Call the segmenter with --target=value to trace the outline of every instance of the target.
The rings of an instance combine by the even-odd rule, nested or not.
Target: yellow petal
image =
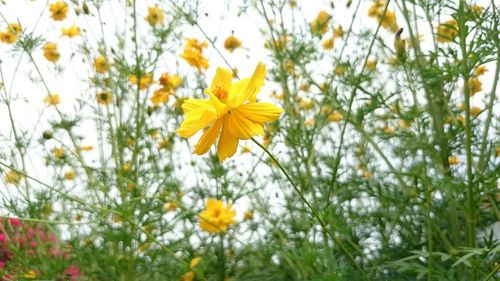
[[[220,119],[216,120],[214,124],[208,129],[204,132],[204,133],[200,138],[197,144],[195,145],[193,153],[195,153],[199,155],[206,153],[213,144],[219,134],[222,124],[223,122],[221,117]]]
[[[191,111],[196,110],[202,108],[210,108],[213,106],[210,100],[192,99],[187,99],[182,105],[182,107],[184,111],[185,114],[189,114]]]
[[[205,88],[205,92],[210,98],[209,102],[210,101],[217,114],[217,118],[221,117],[223,115],[227,112],[226,108],[226,104],[220,101],[208,87],[206,90]]]
[[[208,110],[203,108],[189,112],[186,116],[185,120],[182,123],[180,128],[175,131],[180,137],[188,138],[195,134],[198,131],[210,125],[216,118],[216,114],[212,110]]]
[[[216,71],[216,73],[211,83],[210,89],[213,93],[217,91],[217,87],[229,94],[231,90],[232,78],[232,72],[229,70],[225,68],[218,67]]]
[[[236,108],[236,110],[249,119],[253,121],[261,123],[273,121],[278,119],[283,109],[277,107],[270,103],[250,103],[244,104]]]
[[[261,135],[264,133],[262,124],[253,121],[249,119],[244,115],[237,110],[232,110],[228,115],[228,122],[229,130],[233,136],[235,136],[240,139],[248,139],[252,137],[257,135]]]
[[[245,101],[250,100],[251,102],[255,101],[256,95],[260,88],[260,87],[264,85],[264,80],[266,73],[266,69],[265,65],[261,62],[259,62],[252,76],[246,85],[246,87],[241,92],[233,90],[234,94],[230,95],[232,98],[230,102],[231,107],[236,107],[244,103]]]
[[[218,155],[219,159],[221,162],[228,157],[230,157],[235,154],[236,151],[238,146],[239,139],[231,134],[228,128],[228,117],[227,114],[224,118],[222,131],[219,139],[218,146]]]

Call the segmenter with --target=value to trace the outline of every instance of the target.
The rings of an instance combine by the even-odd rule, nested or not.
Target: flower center
[[[214,94],[220,101],[225,102],[226,102],[228,94],[227,91],[226,91],[219,86],[216,86],[215,89]]]

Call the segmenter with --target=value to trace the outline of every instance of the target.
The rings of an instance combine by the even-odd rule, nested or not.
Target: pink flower
[[[15,218],[10,218],[9,220],[11,225],[14,226],[21,226],[21,221],[19,219]]]
[[[5,262],[1,261],[0,262],[0,270],[4,268],[5,266]]]
[[[37,242],[34,240],[33,239],[30,243],[31,247],[35,248],[37,246]]]
[[[2,233],[0,233],[0,242],[5,242],[6,240],[6,236]]]

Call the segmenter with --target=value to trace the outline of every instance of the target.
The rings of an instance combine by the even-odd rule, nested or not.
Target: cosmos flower
[[[241,47],[241,42],[238,38],[233,35],[231,35],[227,37],[224,42],[224,48],[230,52],[232,52],[236,49],[240,47]]]
[[[51,13],[51,18],[55,21],[60,21],[65,19],[69,10],[69,8],[67,4],[63,1],[58,1],[54,3],[51,3],[49,6],[49,10]]]
[[[236,212],[233,210],[231,210],[232,205],[230,204],[224,207],[224,203],[221,201],[213,198],[209,198],[206,203],[206,209],[199,213],[200,225],[201,229],[211,233],[216,233],[225,232],[228,228],[228,226],[235,223],[234,218],[236,216]]]
[[[145,18],[151,26],[154,26],[159,25],[163,23],[165,17],[164,15],[164,11],[160,8],[156,6],[152,6],[148,8],[148,14]]]
[[[43,47],[43,54],[46,59],[51,62],[55,62],[60,59],[60,54],[58,50],[57,49],[57,45],[54,43],[48,42],[50,43],[46,43]]]

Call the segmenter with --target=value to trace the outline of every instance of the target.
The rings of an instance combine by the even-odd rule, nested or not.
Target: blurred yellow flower
[[[368,60],[366,64],[366,68],[371,71],[377,70],[376,69],[378,61],[376,60],[371,59],[369,60]]]
[[[104,91],[96,94],[96,96],[98,104],[104,105],[108,105],[112,103],[112,93],[109,91]]]
[[[69,181],[72,181],[75,177],[76,176],[76,172],[72,169],[64,173],[64,178]]]
[[[67,4],[63,1],[58,1],[54,3],[51,3],[49,6],[49,10],[51,13],[51,18],[55,21],[60,21],[65,19],[69,10],[69,8]]]
[[[71,26],[67,28],[61,28],[62,36],[66,36],[70,38],[80,35],[80,28],[74,25]]]
[[[180,127],[176,132],[181,137],[188,138],[192,136],[198,131],[208,127],[195,146],[193,152],[199,155],[206,153],[219,135],[219,141],[217,147],[219,160],[222,161],[236,152],[239,140],[245,140],[257,135],[264,135],[263,124],[278,119],[283,110],[270,103],[256,102],[256,96],[264,82],[266,71],[265,65],[259,62],[251,78],[244,79],[232,84],[232,74],[230,70],[225,68],[217,68],[216,74],[209,88],[205,89],[205,93],[209,96],[209,99],[189,99],[184,102],[182,107],[186,116]]]
[[[43,54],[46,59],[51,62],[55,62],[60,58],[60,54],[58,50],[57,49],[57,45],[54,43],[48,42],[50,43],[46,43],[43,47]]]
[[[334,48],[334,39],[332,38],[331,38],[324,40],[322,43],[322,47],[327,50],[330,50]]]
[[[244,219],[247,220],[252,220],[254,215],[252,211],[248,210],[244,212]]]
[[[474,106],[470,108],[470,114],[475,117],[479,115],[481,113],[482,109],[480,107]]]
[[[487,72],[488,71],[486,67],[487,66],[482,65],[480,66],[478,66],[474,71],[474,75],[476,76],[480,76]]]
[[[35,271],[33,270],[31,270],[27,272],[23,275],[24,278],[29,279],[36,279],[37,275]]]
[[[197,39],[191,38],[192,39],[187,38],[186,41],[186,45],[180,57],[184,59],[190,66],[196,67],[199,72],[200,72],[209,68],[208,60],[202,54],[204,48],[208,47],[207,42],[200,43]]]
[[[342,26],[339,26],[334,29],[334,33],[333,37],[334,39],[341,38],[343,36],[344,32]]]
[[[202,258],[200,257],[197,257],[193,258],[190,262],[190,269],[192,269],[197,266],[200,262]]]
[[[397,22],[395,13],[392,11],[387,9],[384,14],[385,7],[386,3],[385,1],[375,1],[370,7],[368,11],[368,16],[370,17],[377,18],[380,23],[381,26],[386,29],[391,31],[392,32],[397,32],[399,29]]]
[[[472,77],[468,79],[469,91],[469,95],[472,96],[481,91],[482,91],[482,82],[476,77]]]
[[[195,272],[191,271],[190,271],[186,273],[181,276],[180,280],[183,281],[193,281],[195,277]]]
[[[159,25],[163,23],[165,17],[164,15],[164,11],[160,8],[157,6],[152,6],[148,8],[148,14],[145,18],[151,26],[154,26]]]
[[[93,65],[96,71],[100,73],[105,73],[109,68],[109,64],[106,57],[102,55],[98,55],[94,60],[94,61]]]
[[[5,31],[12,33],[16,35],[19,35],[21,33],[22,29],[19,23],[18,22],[14,22],[9,24],[8,23],[7,30]]]
[[[309,127],[314,126],[315,122],[316,121],[312,118],[308,118],[310,119],[306,119],[303,123],[304,126]]]
[[[335,75],[341,76],[346,73],[348,69],[347,66],[343,65],[340,65],[336,67],[334,71]]]
[[[22,174],[18,173],[17,171],[11,170],[7,172],[6,172],[4,176],[4,179],[7,184],[11,184],[16,186],[19,185],[22,179]]]
[[[454,18],[443,23],[440,23],[437,28],[437,41],[440,43],[444,43],[448,42],[453,41],[458,34],[458,24],[456,20]]]
[[[50,94],[46,96],[43,100],[48,106],[54,106],[60,104],[60,97],[59,95],[54,93],[50,93]]]
[[[225,232],[228,228],[228,226],[235,223],[234,218],[236,216],[236,212],[233,210],[231,210],[232,205],[230,204],[224,207],[224,203],[221,201],[213,198],[209,198],[206,203],[206,210],[203,210],[199,215],[200,225],[201,229],[210,233],[216,233]]]
[[[54,148],[52,151],[53,156],[58,159],[61,159],[65,157],[65,152],[63,148]]]
[[[160,88],[160,89],[154,91],[153,96],[150,97],[150,101],[152,102],[155,107],[159,106],[160,104],[168,102],[170,92],[164,88]]]
[[[224,42],[224,48],[230,52],[232,52],[236,49],[240,47],[241,47],[241,42],[238,38],[233,35],[231,35],[227,37]]]
[[[17,35],[14,33],[10,32],[6,31],[8,32],[0,32],[0,41],[3,43],[7,44],[11,44],[15,43],[17,39]]]
[[[177,202],[173,201],[169,201],[171,202],[168,202],[164,204],[163,208],[165,212],[174,211],[179,207]]]
[[[169,91],[176,90],[182,83],[183,82],[181,77],[179,75],[175,74],[171,76],[168,73],[163,73],[159,79],[159,82],[163,87],[164,88]]]
[[[332,113],[328,116],[329,121],[334,122],[339,122],[343,119],[343,115],[340,113],[336,111]]]
[[[453,156],[449,156],[448,159],[449,166],[450,165],[458,165],[460,163],[459,159],[455,156],[451,155]]]
[[[327,13],[328,12],[321,10],[318,14],[315,20],[313,20],[310,24],[310,26],[312,34],[320,36],[326,33],[328,29],[328,25],[331,19],[331,15]]]
[[[144,90],[148,88],[153,82],[153,74],[149,73],[145,74],[140,77],[139,85],[139,89],[141,90]],[[136,86],[138,82],[137,79],[136,75],[132,74],[128,76],[128,77],[129,82],[133,85]]]

